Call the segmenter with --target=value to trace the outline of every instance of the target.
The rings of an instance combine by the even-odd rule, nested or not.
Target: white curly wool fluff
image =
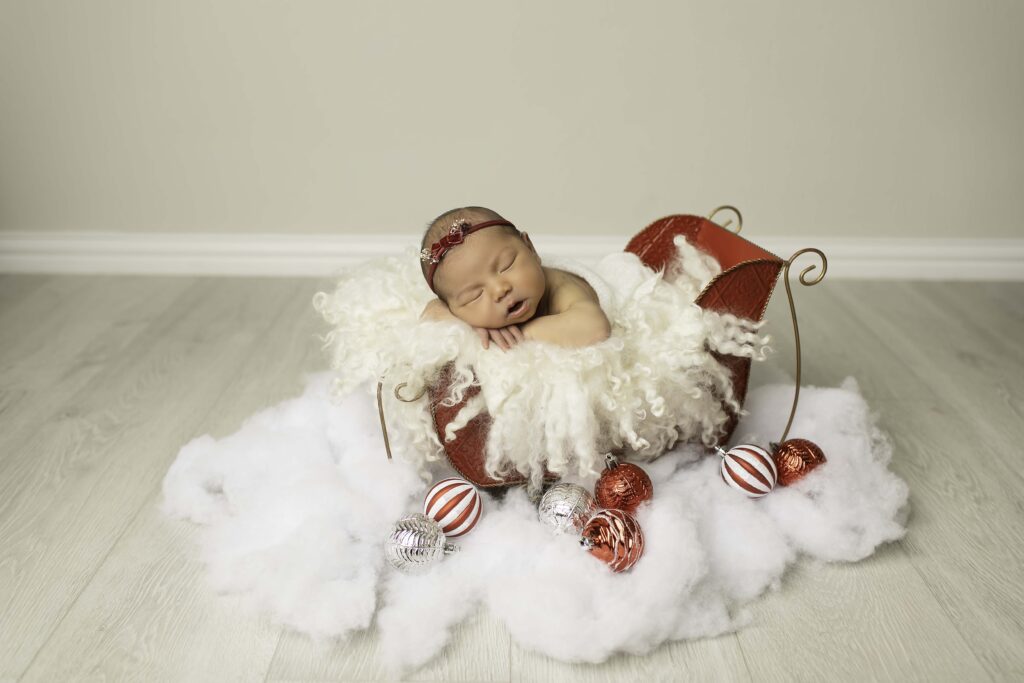
[[[581,275],[601,294],[601,304],[613,328],[608,341],[577,349],[535,342],[521,343],[505,353],[494,345],[486,351],[469,326],[459,323],[421,322],[418,317],[433,295],[423,282],[415,253],[379,260],[351,269],[338,283],[334,292],[318,292],[313,303],[332,328],[325,338],[337,376],[335,391],[344,396],[363,383],[385,380],[385,412],[403,427],[393,443],[396,454],[422,466],[444,455],[426,399],[406,403],[393,398],[392,388],[404,383],[403,396],[419,396],[448,362],[454,363],[454,379],[444,403],[459,404],[471,384],[478,382],[481,390],[446,427],[444,438],[450,441],[471,419],[485,411],[490,417],[485,466],[496,477],[516,471],[528,477],[534,490],[540,487],[545,467],[556,474],[596,474],[608,452],[624,448],[629,458],[648,460],[661,455],[678,441],[715,442],[729,416],[724,408],[741,409],[732,392],[730,373],[711,355],[713,351],[762,360],[768,339],[756,333],[762,324],[704,310],[693,303],[702,289],[721,269],[713,259],[677,236],[677,259],[662,273],[646,268],[633,253],[615,253],[601,260],[592,271],[572,262],[558,265]]]

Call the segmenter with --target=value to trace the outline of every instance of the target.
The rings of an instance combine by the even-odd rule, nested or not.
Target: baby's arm
[[[605,340],[610,336],[611,328],[608,319],[598,304],[586,299],[580,299],[571,304],[561,313],[535,318],[524,325],[522,329],[526,339],[542,341],[568,347],[579,347],[595,344]]]

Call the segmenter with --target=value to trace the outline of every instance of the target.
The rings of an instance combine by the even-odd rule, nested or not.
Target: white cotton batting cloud
[[[778,585],[787,567],[802,555],[830,562],[853,562],[869,556],[881,544],[901,538],[905,532],[909,488],[887,468],[893,455],[852,378],[837,388],[804,387],[791,434],[818,442],[829,460],[800,481],[754,500],[723,484],[717,456],[693,445],[680,446],[645,466],[653,480],[655,496],[637,515],[646,539],[645,554],[631,571],[618,575],[580,548],[574,537],[551,535],[522,489],[514,489],[501,499],[483,493],[484,511],[476,529],[456,541],[462,548],[422,575],[406,576],[385,565],[382,544],[394,520],[419,509],[430,483],[454,473],[438,462],[421,474],[421,464],[386,459],[371,388],[363,385],[339,401],[332,398],[330,375],[313,375],[303,395],[254,415],[235,434],[217,441],[205,435],[184,446],[164,482],[164,512],[203,525],[200,551],[212,583],[220,592],[243,595],[278,622],[314,637],[342,638],[375,625],[383,655],[396,675],[419,667],[443,651],[453,627],[482,607],[497,617],[521,646],[564,661],[599,662],[618,652],[644,653],[667,641],[713,636],[742,628],[751,618],[744,605]],[[734,442],[769,443],[787,419],[793,387],[779,384],[752,389]],[[568,477],[591,488],[594,477]]]

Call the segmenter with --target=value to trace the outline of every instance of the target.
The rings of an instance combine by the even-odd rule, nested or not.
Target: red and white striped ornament
[[[754,445],[744,444],[733,447],[729,451],[717,450],[721,458],[721,475],[726,484],[752,498],[759,498],[774,490],[778,477],[777,468],[771,455],[764,449]]]
[[[471,483],[463,479],[454,477],[442,480],[433,485],[426,495],[423,508],[425,515],[439,523],[446,537],[457,537],[469,532],[479,520],[483,508],[479,492]]]

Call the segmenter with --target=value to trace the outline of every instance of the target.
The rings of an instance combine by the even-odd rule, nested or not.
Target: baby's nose
[[[501,282],[496,285],[495,290],[495,301],[500,302],[510,294],[512,288],[510,284],[506,282]]]

